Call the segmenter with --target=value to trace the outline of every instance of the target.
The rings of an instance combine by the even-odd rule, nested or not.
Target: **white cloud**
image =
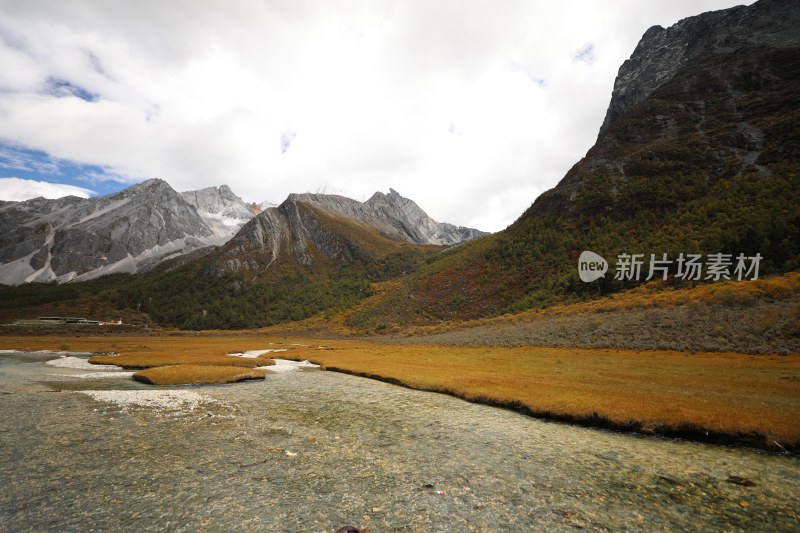
[[[0,178],[0,200],[13,201],[21,201],[38,197],[53,199],[71,195],[84,198],[88,198],[95,193],[91,190],[66,184],[54,183],[12,177],[7,178]]]
[[[247,201],[280,201],[291,192],[344,189],[358,199],[391,187],[416,201],[437,220],[498,231],[518,217],[537,194],[555,185],[594,141],[607,107],[615,74],[649,25],[669,25],[684,17],[737,4],[734,0],[608,1],[565,0],[555,3],[509,0],[500,7],[492,1],[393,2],[388,0],[333,0],[328,2],[189,0],[132,2],[80,0],[65,2],[0,0],[0,138],[67,160],[101,166],[125,181],[160,176],[179,191],[226,183]],[[68,82],[69,91],[47,92],[48,80]],[[96,94],[96,102],[84,101],[75,94]]]

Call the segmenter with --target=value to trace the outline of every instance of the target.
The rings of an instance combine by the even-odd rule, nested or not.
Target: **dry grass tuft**
[[[233,366],[215,366],[180,364],[182,365],[163,366],[155,367],[140,371],[133,375],[134,379],[140,382],[157,385],[217,384],[230,383],[248,380],[265,379],[266,371],[259,369],[249,369]]]
[[[89,359],[89,363],[101,365],[114,365],[129,369],[140,369],[164,366],[181,365],[224,366],[250,368],[275,364],[260,358],[246,358],[231,356],[199,355],[130,355],[108,356],[94,356]]]

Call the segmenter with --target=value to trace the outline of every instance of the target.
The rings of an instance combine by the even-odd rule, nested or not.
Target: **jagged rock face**
[[[397,231],[400,238],[419,244],[451,245],[487,235],[486,232],[445,223],[438,223],[430,217],[413,201],[403,197],[391,188],[390,193],[386,195],[378,191],[365,203],[373,212],[372,217]]]
[[[437,222],[430,217],[413,201],[402,196],[391,188],[389,194],[377,192],[364,203],[337,195],[300,194],[290,195],[289,200],[302,202],[326,210],[346,216],[375,229],[388,238],[405,241],[417,244],[452,245],[488,234],[478,230]]]
[[[292,194],[280,206],[267,208],[242,228],[238,234],[225,246],[218,271],[256,270],[270,265],[282,258],[307,267],[312,265],[317,257],[336,262],[349,262],[372,257],[388,247],[396,247],[400,243],[443,245],[455,244],[487,234],[478,230],[437,223],[412,201],[401,196],[392,189],[388,195],[378,192],[365,203],[337,195],[309,194]]]
[[[661,180],[663,187],[685,175],[710,182],[752,172],[769,175],[771,164],[796,157],[800,107],[796,94],[800,94],[800,11],[796,0],[762,0],[748,7],[742,6],[685,19],[670,28],[653,27],[646,32],[630,59],[620,68],[608,112],[597,141],[584,158],[575,165],[555,188],[542,194],[523,216],[575,217],[600,214],[621,218],[639,209],[657,207],[663,199],[648,193],[649,184]]]
[[[206,246],[215,236],[194,208],[164,181],[153,179],[108,196],[86,199],[67,197],[54,200],[38,198],[22,202],[9,202],[0,206],[0,283],[11,284],[33,281],[88,279],[112,272],[137,272],[151,267],[167,258]]]
[[[218,187],[210,187],[194,191],[188,191],[180,193],[186,201],[195,207],[198,213],[218,238],[219,244],[228,240],[246,223],[257,213],[226,185],[222,185]]]
[[[666,29],[656,25],[646,31],[630,58],[623,63],[616,78],[610,104],[600,131],[604,131],[629,108],[645,99],[698,57],[710,54],[732,54],[746,48],[764,47],[769,48],[797,47],[800,36],[800,7],[795,0],[763,0],[750,6],[740,6],[687,18]]]

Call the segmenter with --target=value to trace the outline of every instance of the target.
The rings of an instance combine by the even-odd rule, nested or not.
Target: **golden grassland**
[[[177,365],[152,367],[138,372],[133,375],[133,379],[149,384],[156,385],[206,384],[215,384],[230,383],[248,380],[265,379],[266,371],[259,369],[251,369],[234,366],[217,366],[186,364]]]
[[[515,348],[361,344],[336,350],[291,354],[309,358],[323,367],[397,382],[416,389],[444,392],[469,400],[515,408],[534,415],[662,434],[687,434],[708,432],[755,444],[794,448],[800,445],[800,356],[756,356],[732,353],[686,353],[682,352],[528,347]]]
[[[328,369],[378,378],[422,390],[445,392],[465,399],[509,407],[542,417],[661,434],[702,438],[706,431],[711,439],[795,450],[800,446],[800,355],[754,355],[723,353],[529,347],[465,347],[384,343],[350,339],[308,339],[258,335],[175,334],[162,336],[132,337],[0,337],[0,349],[65,349],[98,352],[116,351],[131,358],[144,357],[160,360],[180,356],[200,364],[204,357],[223,357],[228,352],[272,348],[288,348],[279,356],[291,359],[308,359]],[[229,358],[263,367],[265,359]],[[121,356],[113,356],[116,365]],[[317,349],[323,343],[328,349]]]
[[[686,288],[670,288],[660,281],[645,283],[627,291],[612,294],[605,298],[584,303],[554,306],[542,311],[549,314],[570,314],[592,312],[610,312],[629,309],[654,308],[673,305],[715,304],[749,306],[765,299],[774,301],[789,299],[800,295],[800,272],[789,272],[782,275],[750,281],[726,281],[702,284]],[[538,312],[528,311],[515,316],[522,318]]]
[[[253,367],[273,365],[274,361],[266,357],[246,358],[224,355],[238,350],[231,350],[224,347],[222,343],[209,340],[203,341],[201,346],[191,343],[167,343],[168,348],[159,343],[141,344],[131,347],[131,352],[110,356],[94,356],[89,358],[90,363],[102,365],[114,365],[129,369],[146,369],[134,374],[133,378],[139,381],[155,385],[214,384],[236,382],[251,379],[264,379],[266,372]],[[118,347],[121,343],[113,342],[114,347]]]
[[[263,358],[246,358],[224,355],[210,355],[202,353],[186,354],[154,353],[156,354],[125,354],[114,356],[94,356],[89,358],[89,363],[101,365],[115,365],[131,370],[167,366],[191,365],[239,367],[250,368],[269,365],[270,361]]]
[[[170,333],[162,336],[63,336],[42,337],[18,336],[0,337],[0,346],[7,346],[11,349],[38,350],[42,349],[83,351],[98,353],[117,353],[121,355],[95,355],[88,360],[92,363],[102,365],[114,365],[133,370],[152,369],[159,367],[171,367],[169,371],[148,373],[161,381],[153,384],[203,384],[239,381],[238,377],[256,367],[273,365],[274,361],[266,354],[257,358],[245,358],[226,355],[230,353],[270,348],[268,339],[227,335],[207,335],[200,337]],[[199,368],[220,367],[220,370],[199,371]],[[228,381],[219,381],[226,375]],[[262,371],[253,370],[257,375]]]

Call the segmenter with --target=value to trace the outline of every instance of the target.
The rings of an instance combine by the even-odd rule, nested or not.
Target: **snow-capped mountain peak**
[[[254,214],[250,207],[225,184],[218,187],[210,187],[198,190],[182,192],[181,194],[188,203],[194,206],[200,216],[212,230],[216,238],[215,244],[222,244],[231,238],[247,222],[253,218]]]

